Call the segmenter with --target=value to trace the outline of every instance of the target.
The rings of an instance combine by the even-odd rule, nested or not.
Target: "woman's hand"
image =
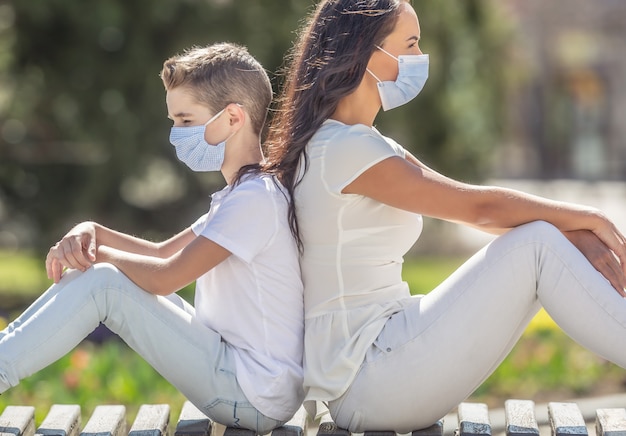
[[[57,283],[61,280],[64,269],[69,268],[84,271],[94,263],[96,258],[96,228],[94,223],[88,222],[83,222],[73,228],[58,242],[50,249],[46,258],[46,269],[48,277]]]
[[[598,238],[604,242],[607,246],[617,257],[621,265],[621,268],[624,274],[626,274],[626,239],[622,233],[618,229],[613,222],[608,219],[602,212],[598,211],[596,214],[598,218],[599,225],[591,229]]]
[[[626,298],[626,275],[623,268],[624,262],[619,259],[616,253],[612,250],[594,232],[587,230],[570,231],[563,232],[566,237],[572,242],[598,271],[607,279],[620,295]],[[622,252],[624,248],[622,243]]]

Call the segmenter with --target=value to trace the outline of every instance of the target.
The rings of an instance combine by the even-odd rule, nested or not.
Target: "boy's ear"
[[[246,113],[241,105],[232,103],[227,106],[226,111],[228,115],[229,119],[230,126],[236,126],[239,124],[244,125],[246,118]]]

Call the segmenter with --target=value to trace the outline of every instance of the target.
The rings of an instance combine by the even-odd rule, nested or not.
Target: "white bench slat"
[[[595,424],[597,436],[626,436],[626,408],[607,408],[605,409],[600,409],[596,410],[596,420]]]
[[[317,436],[344,436],[357,435],[337,426],[332,419],[329,414],[327,414],[322,416],[318,429]],[[411,436],[443,436],[444,421],[441,419],[429,427],[411,432]],[[398,433],[391,431],[367,431],[362,434],[364,436],[397,436]],[[276,436],[273,432],[272,436]]]
[[[492,431],[488,413],[487,405],[482,403],[461,403],[458,407],[459,435],[464,436],[491,436]]]
[[[579,407],[576,403],[550,402],[548,406],[549,421],[552,429],[552,434],[555,436],[567,436],[572,435],[583,436],[587,436],[588,433],[585,422]]]
[[[129,436],[166,436],[168,433],[168,429],[170,417],[170,407],[166,404],[162,404],[158,405],[142,405],[139,409],[134,422],[129,432]]]
[[[79,405],[62,405],[56,404],[51,406],[50,410],[36,431],[36,435],[51,436],[78,436],[80,431],[81,419],[81,409]]]
[[[328,412],[320,417],[320,423],[318,429],[317,436],[350,436],[350,432],[337,426]]]
[[[126,409],[123,405],[100,405],[95,408],[93,413],[87,423],[85,427],[80,434],[80,436],[125,436],[126,432],[126,421],[125,417]]]
[[[80,432],[80,405],[53,405],[39,427],[35,429],[35,408],[28,406],[6,406],[0,417],[0,436],[169,436],[170,405],[142,405],[130,430],[126,435],[125,406],[97,406],[84,429]],[[548,417],[553,436],[588,436],[587,424],[577,403],[552,402],[547,405]],[[506,400],[504,411],[506,436],[539,436],[534,402],[527,400]],[[489,418],[489,412],[486,405],[481,403],[461,403],[458,409],[459,426],[455,432],[456,436],[491,436],[493,430]],[[185,401],[173,436],[209,436],[216,431],[213,422],[189,402]],[[626,408],[597,408],[595,420],[596,436],[626,436]],[[337,427],[329,415],[324,415],[317,429],[317,436],[410,436],[383,431],[372,431],[359,434],[351,434],[347,430]],[[306,436],[309,422],[302,407],[288,423],[272,432],[270,436]],[[412,431],[411,436],[443,436],[443,419],[428,428]],[[224,436],[247,436],[254,435],[253,431],[224,427]]]
[[[444,421],[445,420],[441,419],[429,427],[422,429],[413,431],[411,436],[443,436]]]
[[[507,400],[505,403],[505,431],[508,436],[539,436],[539,429],[534,410],[535,404],[533,401],[527,400]]]
[[[34,414],[35,408],[30,406],[7,406],[0,417],[0,436],[34,436],[35,427]]]
[[[175,436],[210,436],[212,432],[212,421],[194,405],[190,401],[185,401],[175,430]]]
[[[233,427],[226,427],[225,431],[224,432],[224,436],[256,436],[256,432],[248,429]]]
[[[302,405],[291,419],[286,423],[282,426],[272,431],[272,436],[303,436],[306,429],[307,415],[306,411]]]

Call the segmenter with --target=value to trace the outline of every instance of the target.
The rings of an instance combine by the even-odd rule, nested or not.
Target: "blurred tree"
[[[68,0],[11,1],[0,3],[0,225],[11,223],[21,239],[44,251],[75,222],[92,218],[118,229],[160,239],[178,231],[208,207],[207,194],[224,184],[217,174],[193,174],[177,162],[168,141],[169,127],[159,73],[163,60],[186,47],[230,40],[247,46],[271,73],[278,70],[303,17],[315,2],[306,0],[118,0],[79,2]],[[476,0],[452,3],[435,0],[413,1],[422,21],[422,50],[431,54],[431,79],[417,102],[380,116],[379,128],[398,139],[428,163],[453,176],[475,179],[483,175],[491,148],[497,140],[503,112],[501,106],[504,36],[493,2]],[[274,77],[274,89],[278,91],[281,77]]]
[[[449,176],[468,181],[479,182],[488,177],[492,153],[503,133],[507,113],[504,109],[508,64],[507,50],[510,42],[510,22],[506,16],[501,3],[483,0],[472,0],[460,2],[449,2],[437,0],[413,0],[413,4],[420,19],[421,34],[420,49],[430,55],[430,69],[428,82],[415,102],[379,116],[380,125],[393,132],[396,139],[428,165]]]

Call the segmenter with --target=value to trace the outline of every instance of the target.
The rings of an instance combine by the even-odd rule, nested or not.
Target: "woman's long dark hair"
[[[399,5],[405,0],[323,0],[311,15],[300,33],[298,40],[290,52],[285,81],[275,114],[270,125],[267,141],[267,162],[265,170],[276,174],[291,196],[289,211],[290,228],[302,253],[303,247],[297,220],[294,192],[299,180],[298,175],[301,158],[307,164],[305,147],[314,134],[335,111],[340,100],[354,91],[361,82],[373,50],[391,33],[397,21]]]

